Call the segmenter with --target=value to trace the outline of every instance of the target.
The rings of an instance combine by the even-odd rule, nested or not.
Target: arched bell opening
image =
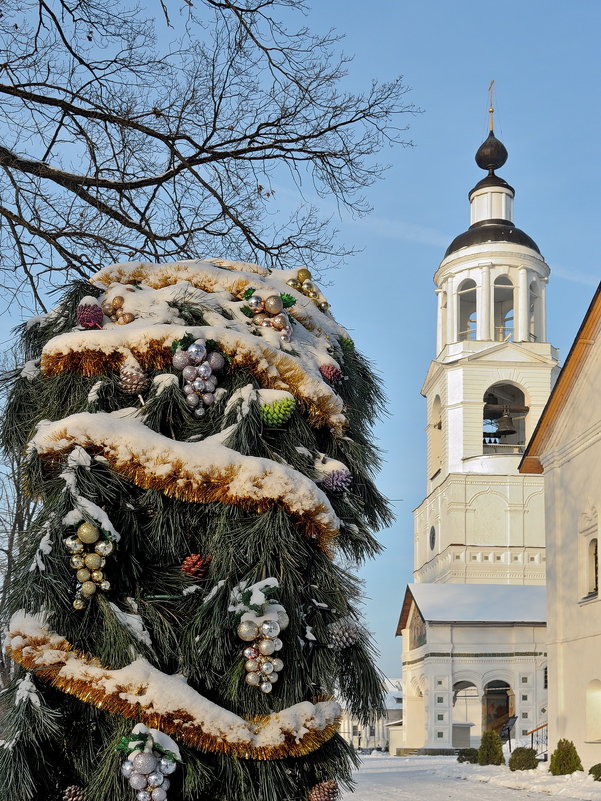
[[[429,475],[431,479],[435,477],[440,470],[442,465],[442,407],[440,398],[437,394],[433,401],[430,415],[429,428]]]
[[[514,287],[510,279],[506,276],[499,276],[494,283],[494,297],[493,306],[495,341],[512,341],[514,337]]]
[[[482,731],[489,731],[493,730],[499,733],[509,718],[515,714],[515,698],[514,693],[510,685],[504,681],[490,681],[485,685],[482,700]]]
[[[529,409],[526,405],[524,393],[520,388],[512,384],[500,382],[489,387],[484,394],[483,423],[483,453],[522,453],[526,440],[526,420]]]
[[[458,328],[457,337],[458,341],[471,340],[475,340],[477,333],[477,294],[475,281],[471,279],[467,279],[460,284],[457,294],[458,306]]]

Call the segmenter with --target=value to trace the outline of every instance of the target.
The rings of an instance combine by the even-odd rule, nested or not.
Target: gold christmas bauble
[[[122,315],[123,324],[128,324],[132,322],[135,318],[134,314],[130,313],[131,312],[127,312]]]
[[[303,293],[308,294],[313,291],[317,291],[317,286],[310,280],[308,279],[304,281],[302,285],[302,289]]]
[[[95,593],[97,588],[95,582],[91,581],[82,582],[81,591],[84,596],[90,596]]]
[[[71,567],[75,569],[79,569],[84,567],[84,558],[81,554],[77,554],[72,556],[70,560]]]
[[[102,557],[108,556],[113,552],[115,547],[112,541],[104,540],[95,544],[95,552]]]
[[[314,290],[309,292],[309,297],[313,299],[318,299],[319,297],[319,292],[318,292]]]
[[[77,569],[76,576],[77,580],[82,584],[90,580],[91,575],[89,570],[85,568]]]
[[[124,298],[121,296],[115,296],[112,300],[111,304],[113,309],[116,310],[120,309],[123,306],[124,302]]]
[[[91,575],[92,580],[97,584],[101,584],[104,580],[104,575],[102,571],[100,570],[94,570]]]
[[[78,610],[83,610],[86,606],[86,601],[81,598],[77,598],[73,601],[73,605],[74,609]]]
[[[303,282],[312,278],[312,276],[309,270],[305,268],[302,268],[298,270],[297,276],[297,280],[302,284]]]
[[[95,553],[87,553],[84,558],[85,566],[91,570],[96,570],[100,568],[102,564],[102,558],[99,554]]]
[[[302,283],[302,282],[297,279],[293,278],[287,281],[286,284],[290,287],[296,290],[300,290]]]
[[[283,303],[282,298],[278,295],[271,295],[266,298],[264,302],[264,307],[265,311],[271,315],[276,315],[282,312],[283,308]]]
[[[86,522],[80,525],[77,530],[77,535],[80,540],[86,544],[95,542],[99,539],[100,535],[99,529],[95,526]]]

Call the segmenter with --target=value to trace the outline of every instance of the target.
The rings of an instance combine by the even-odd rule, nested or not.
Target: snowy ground
[[[586,773],[578,772],[571,775],[555,777],[548,773],[548,763],[542,763],[536,771],[520,771],[512,772],[506,767],[481,766],[466,764],[459,764],[454,757],[394,757],[375,755],[362,757],[363,764],[355,776],[357,783],[355,794],[344,794],[344,801],[448,801],[463,801],[471,795],[478,801],[515,801],[519,798],[537,799],[544,801],[544,795],[561,796],[563,801],[601,801],[601,782],[595,782]]]

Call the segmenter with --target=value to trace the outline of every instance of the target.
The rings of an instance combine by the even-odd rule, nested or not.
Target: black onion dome
[[[491,242],[505,242],[530,248],[540,254],[540,250],[534,240],[523,231],[513,225],[512,221],[504,220],[490,219],[473,224],[469,229],[455,238],[445,252],[445,258],[451,254],[463,248]]]
[[[504,165],[508,157],[508,153],[504,145],[495,136],[493,131],[491,130],[486,140],[480,145],[475,156],[476,163],[481,169],[488,170],[491,175],[494,170],[499,168]]]

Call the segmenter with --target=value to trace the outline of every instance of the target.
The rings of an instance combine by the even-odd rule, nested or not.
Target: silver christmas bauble
[[[85,596],[89,596],[93,595],[96,591],[96,584],[92,581],[87,580],[82,583],[81,588],[81,593]]]
[[[271,320],[270,318],[266,318],[262,321],[261,326],[266,328],[268,327],[270,328],[272,327]]]
[[[69,552],[74,554],[83,552],[84,549],[82,541],[76,536],[68,536],[63,542],[66,548]]]
[[[257,659],[252,658],[254,659],[250,659],[246,660],[245,665],[245,670],[248,672],[254,672],[258,671],[259,667],[259,664],[257,660]]]
[[[197,378],[192,382],[192,387],[195,392],[200,393],[206,391],[206,381],[201,378]]]
[[[269,681],[264,681],[260,684],[260,688],[263,693],[267,694],[271,692],[272,690],[272,683]]]
[[[158,769],[165,775],[170,775],[176,770],[177,766],[176,762],[173,761],[164,757],[160,759]]]
[[[188,382],[192,382],[196,379],[198,374],[197,372],[197,368],[193,366],[189,365],[183,369],[182,374],[183,379]]]
[[[100,585],[99,584],[101,590],[106,591],[110,590],[111,586],[109,581],[105,579]]]
[[[170,780],[167,778],[165,778],[163,784],[162,786],[161,784],[161,789],[162,789],[166,792],[167,792],[170,786]],[[175,767],[176,767],[175,765],[174,769],[175,771]]]
[[[282,312],[283,308],[283,303],[282,298],[278,295],[271,295],[265,299],[264,304],[265,311],[272,315],[277,315]]]
[[[208,392],[204,392],[201,396],[203,403],[207,406],[211,405],[214,401],[214,397],[213,393]]]
[[[210,376],[205,382],[205,387],[207,392],[214,392],[217,386],[217,380],[215,376]]]
[[[211,352],[207,359],[208,364],[209,364],[214,372],[217,372],[223,369],[225,365],[225,359],[221,353],[215,352]]]
[[[245,679],[246,683],[252,686],[258,686],[261,682],[261,675],[257,672],[246,673]]]
[[[194,408],[198,406],[200,402],[200,398],[195,394],[190,394],[186,396],[185,400],[188,406],[192,408]]]
[[[137,801],[152,801],[152,797],[150,792],[148,790],[142,789],[137,792],[136,797]]]
[[[110,555],[114,551],[115,547],[114,543],[108,540],[103,540],[96,543],[94,549],[96,553],[103,557]]]
[[[102,564],[102,557],[98,554],[94,552],[86,554],[84,558],[85,565],[88,569],[92,570],[96,570],[100,568]]]
[[[291,341],[291,336],[287,333],[283,333],[280,337],[281,342],[285,344],[289,344]]]
[[[258,650],[251,646],[246,648],[245,648],[243,653],[246,659],[255,659],[258,655]]]
[[[247,304],[250,310],[254,313],[258,313],[262,311],[264,306],[263,300],[259,295],[254,294],[248,299]]]
[[[164,776],[161,772],[157,770],[148,775],[147,780],[149,786],[153,787],[157,787],[162,785],[164,780]]]
[[[183,351],[179,350],[172,356],[172,366],[177,370],[184,371],[182,370],[190,364],[190,359],[187,353]]]
[[[199,342],[195,342],[187,348],[187,352],[191,365],[199,365],[204,359],[206,355],[206,349],[205,345]]]
[[[277,615],[277,619],[280,627],[280,631],[284,631],[288,627],[289,623],[289,616],[285,610],[278,610]]]
[[[83,542],[87,544],[95,543],[100,538],[100,532],[98,528],[92,524],[85,522],[77,528],[77,537]]]
[[[84,557],[80,554],[76,554],[71,557],[70,562],[71,567],[78,570],[84,567]]]
[[[158,762],[155,756],[148,751],[144,751],[135,756],[132,761],[135,769],[138,773],[148,775],[157,769]]]
[[[134,770],[133,764],[130,760],[126,760],[121,767],[121,772],[123,776],[127,778],[133,774]]]
[[[281,650],[283,646],[283,642],[278,638],[277,637],[273,639],[273,640],[275,651],[277,651]]]
[[[274,672],[273,672],[268,676],[268,680],[269,680],[271,684],[273,684],[277,682],[279,678],[278,673]]]
[[[187,383],[183,385],[183,391],[185,395],[190,395],[195,394],[195,390],[193,384]]]
[[[266,661],[261,664],[261,673],[267,676],[274,672],[274,668],[272,662],[270,661]]]
[[[198,373],[199,377],[205,380],[209,378],[212,374],[212,369],[210,365],[206,362],[205,362],[198,367]]]
[[[253,621],[245,620],[241,621],[237,628],[237,633],[238,637],[244,641],[251,641],[255,639],[258,635],[259,631],[257,626]]]
[[[279,623],[275,620],[266,620],[261,623],[260,629],[260,633],[265,636],[272,638],[277,636],[280,632],[280,627]]]
[[[320,301],[317,305],[320,310],[325,313],[329,310],[330,306],[330,304],[326,301]]]
[[[264,639],[259,642],[258,647],[259,652],[263,655],[267,655],[268,656],[274,653],[275,649],[274,641],[271,639]]]
[[[273,327],[277,330],[282,330],[286,328],[288,324],[288,317],[285,313],[281,313],[274,316],[271,321]]]
[[[130,775],[129,779],[129,783],[133,790],[141,790],[145,788],[147,784],[146,776],[138,772],[135,772]]]
[[[167,797],[167,793],[165,789],[161,786],[152,790],[151,794],[151,801],[164,801]]]
[[[279,672],[283,669],[284,665],[283,661],[280,658],[276,657],[272,659],[272,662],[273,668],[275,672]]]
[[[200,418],[204,416],[205,415],[205,411],[204,407],[200,406],[198,406],[194,411],[194,415],[198,418]]]

